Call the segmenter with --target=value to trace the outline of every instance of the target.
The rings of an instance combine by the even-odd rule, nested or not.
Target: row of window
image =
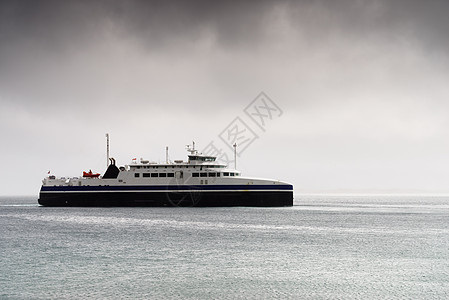
[[[189,160],[194,161],[192,160],[203,161],[215,161],[216,158],[214,157],[204,156],[206,157],[202,156],[193,156],[189,155]]]
[[[239,176],[239,173],[235,173],[231,172],[232,173],[225,172],[224,171],[223,176]]]
[[[192,167],[194,168],[198,167],[203,168],[224,168],[227,166],[217,165],[197,165],[199,166],[192,165],[194,166],[188,165],[174,165],[170,167],[173,168],[171,169],[178,168],[188,168]],[[170,166],[132,166],[132,168],[141,169],[147,169],[154,168],[152,169],[161,168],[168,169]]]
[[[211,172],[205,173],[207,172],[204,172],[200,173],[192,173],[192,177],[220,177],[222,173],[222,176],[236,176],[240,175],[238,173],[228,172],[218,173],[220,172],[214,173],[216,172]]]
[[[221,175],[226,176],[239,176],[239,173],[227,172],[220,173],[218,172],[202,172],[200,173],[192,173],[192,177],[220,177]],[[147,178],[152,177],[150,178],[163,177],[174,177],[174,173],[142,173],[142,177]],[[137,178],[140,177],[140,173],[136,173],[133,175]]]
[[[211,172],[207,173],[205,172],[201,172],[203,173],[192,173],[192,177],[220,177],[220,173]]]
[[[174,177],[174,173],[142,173],[142,176],[147,178],[150,177]],[[134,173],[135,177],[140,177],[140,173]]]

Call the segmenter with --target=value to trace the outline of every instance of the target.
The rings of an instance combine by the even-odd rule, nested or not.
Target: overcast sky
[[[219,136],[238,116],[258,137],[239,154],[238,166],[244,175],[281,179],[293,183],[296,193],[345,191],[366,192],[449,192],[449,34],[448,1],[216,1],[2,1],[0,5],[0,156],[3,170],[0,175],[0,195],[37,195],[41,184],[48,171],[57,176],[78,176],[88,169],[103,173],[106,166],[105,132],[111,135],[111,153],[120,165],[129,164],[134,157],[158,161],[165,161],[165,147],[169,146],[171,159],[186,159],[185,145],[194,140],[201,149],[211,142],[232,154]],[[243,110],[263,91],[279,108],[261,129]]]

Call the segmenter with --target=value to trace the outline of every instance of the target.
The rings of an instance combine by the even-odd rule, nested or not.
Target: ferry
[[[205,155],[196,151],[194,142],[192,146],[186,146],[189,153],[187,161],[177,160],[171,162],[167,159],[165,163],[157,163],[142,159],[138,162],[135,158],[132,163],[118,168],[114,158],[108,158],[109,164],[103,176],[91,171],[83,173],[83,177],[63,178],[56,178],[53,174],[44,178],[40,191],[38,203],[43,206],[71,206],[94,207],[134,206],[143,207],[147,206],[162,207],[190,206],[211,207],[246,206],[267,207],[293,206],[293,185],[277,180],[245,177],[237,170],[217,161],[215,156]]]

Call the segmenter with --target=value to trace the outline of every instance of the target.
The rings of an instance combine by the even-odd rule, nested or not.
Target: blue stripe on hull
[[[127,185],[117,185],[113,186],[41,186],[41,192],[79,192],[102,191],[178,191],[187,190],[210,191],[224,190],[228,191],[264,190],[278,190],[293,191],[293,185],[151,185],[135,185],[131,186]]]

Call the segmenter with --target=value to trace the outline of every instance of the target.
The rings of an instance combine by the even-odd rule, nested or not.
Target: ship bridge
[[[216,159],[216,157],[203,155],[199,154],[194,154],[196,155],[188,155],[189,161],[187,161],[191,164],[200,164],[204,162],[214,162]]]

